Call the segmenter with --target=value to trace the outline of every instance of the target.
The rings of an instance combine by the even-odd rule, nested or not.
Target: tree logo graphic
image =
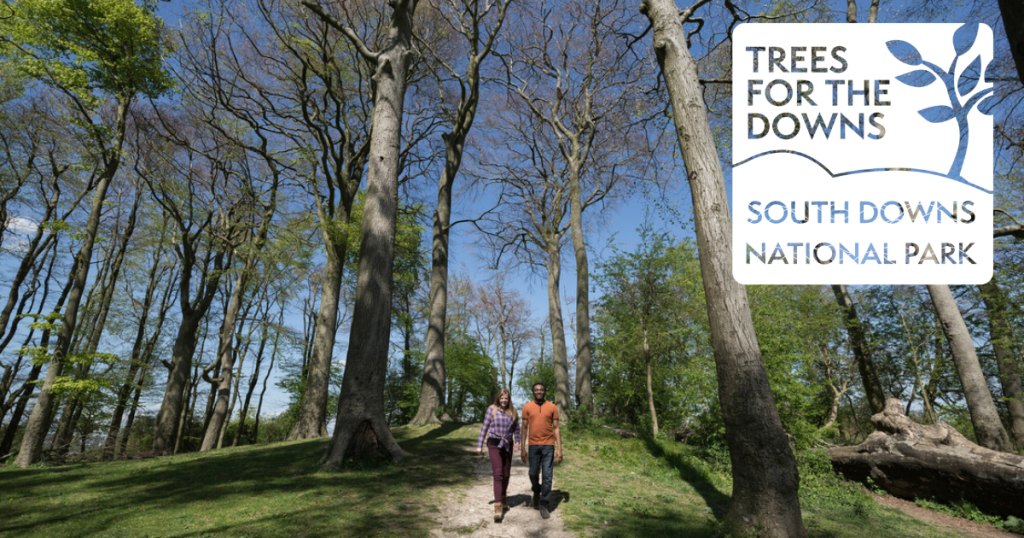
[[[893,40],[886,43],[889,51],[895,58],[907,65],[924,67],[896,77],[899,82],[915,88],[926,87],[939,80],[945,85],[950,105],[937,105],[918,110],[921,117],[932,123],[942,123],[955,118],[959,128],[960,136],[958,150],[947,174],[950,178],[963,180],[961,173],[969,142],[968,114],[976,107],[982,114],[991,115],[996,99],[991,87],[970,94],[978,85],[982,72],[982,59],[979,53],[959,77],[955,77],[958,62],[973,46],[977,38],[979,27],[978,23],[963,24],[953,35],[953,44],[956,55],[947,70],[924,59],[921,53],[911,44],[905,41]],[[990,79],[986,70],[986,79]]]

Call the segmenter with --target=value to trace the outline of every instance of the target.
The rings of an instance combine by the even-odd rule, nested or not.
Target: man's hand
[[[561,448],[559,447],[555,452],[555,459],[556,463],[561,463],[563,458]]]
[[[522,450],[521,451],[521,459],[523,463],[526,463],[527,461],[527,452],[525,448]]]

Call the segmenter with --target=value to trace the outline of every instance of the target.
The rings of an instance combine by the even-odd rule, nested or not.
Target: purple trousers
[[[512,463],[512,451],[510,446],[507,450],[499,449],[497,439],[489,438],[487,441],[488,453],[493,473],[493,483],[495,503],[501,503],[503,498],[507,495],[507,490],[510,478],[510,474]]]

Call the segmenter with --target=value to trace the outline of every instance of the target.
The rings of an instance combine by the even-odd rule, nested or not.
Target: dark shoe
[[[540,505],[540,494],[539,492],[535,492],[533,493],[532,502],[532,506],[534,509],[538,509]]]
[[[549,519],[550,517],[550,513],[548,507],[545,505],[541,505],[540,508],[540,514],[543,520],[544,519]]]

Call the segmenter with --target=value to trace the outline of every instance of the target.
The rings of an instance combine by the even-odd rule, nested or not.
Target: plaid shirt
[[[511,417],[504,413],[499,411],[492,405],[487,410],[485,419],[478,437],[478,449],[482,448],[486,438],[493,438],[499,440],[499,449],[512,449],[511,442],[514,435],[515,444],[520,442],[520,431],[518,417]]]

